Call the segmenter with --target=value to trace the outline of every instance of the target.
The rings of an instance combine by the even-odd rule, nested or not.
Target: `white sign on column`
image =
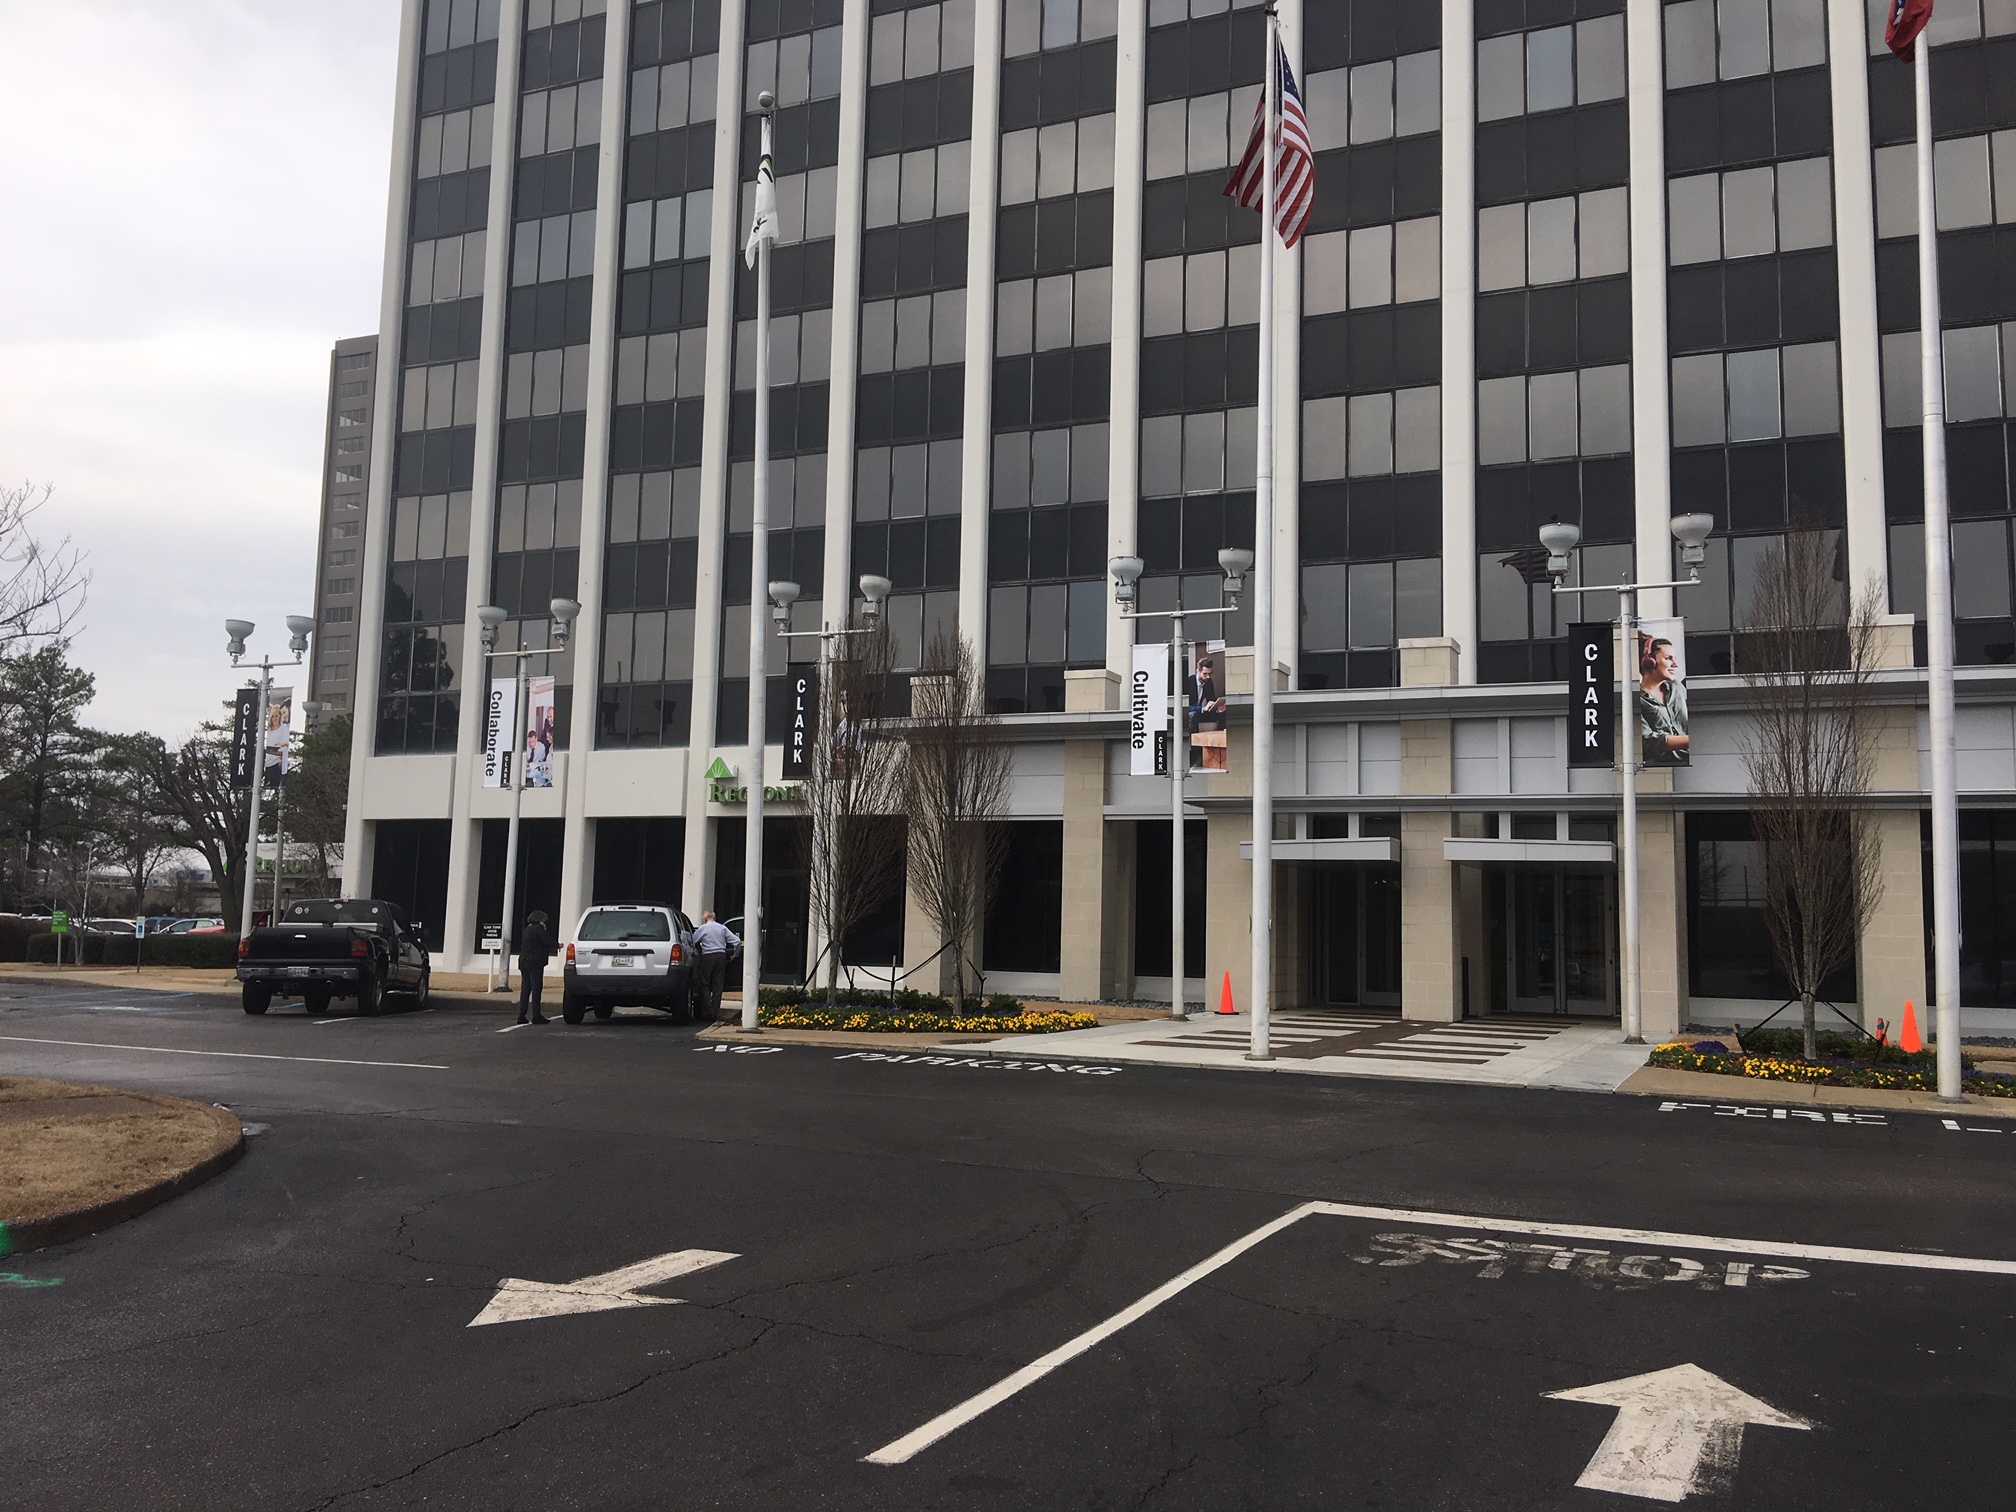
[[[1130,723],[1129,727],[1130,773],[1135,776],[1153,776],[1157,774],[1156,753],[1157,737],[1167,732],[1169,721],[1169,653],[1166,644],[1136,644],[1133,649],[1129,693]]]

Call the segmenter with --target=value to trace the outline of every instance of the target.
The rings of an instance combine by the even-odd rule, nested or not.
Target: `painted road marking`
[[[1119,1075],[1123,1068],[1117,1066],[1074,1064],[1044,1060],[1013,1060],[987,1056],[973,1057],[857,1051],[834,1056],[834,1060],[1004,1070],[1018,1070],[1100,1076]]]
[[[1107,1339],[1261,1243],[1306,1218],[1326,1215],[1430,1228],[1461,1229],[1739,1255],[2016,1277],[2016,1261],[1997,1260],[1722,1237],[1605,1226],[1554,1223],[1314,1201],[1298,1206],[1227,1245],[1117,1313],[918,1428],[864,1457],[869,1464],[900,1464]]]
[[[130,1052],[177,1054],[221,1058],[235,1058],[304,1063],[329,1064],[385,1068],[448,1070],[449,1066],[429,1063],[408,1063],[314,1057],[288,1056],[247,1052],[228,1052],[170,1047],[157,1047],[73,1041],[6,1035],[0,1035],[0,1041]]]
[[[735,1054],[764,1054],[781,1053],[785,1047],[780,1046],[729,1045],[721,1044],[697,1046],[693,1047],[696,1053]]]
[[[1829,1112],[1769,1105],[1759,1106],[1673,1101],[1662,1101],[1656,1111],[1663,1113],[1699,1110],[1710,1111],[1714,1116],[1777,1121],[1808,1121],[1823,1124],[1858,1126],[1890,1127],[1886,1115],[1836,1110]]]
[[[738,1258],[736,1253],[694,1249],[671,1252],[608,1272],[565,1283],[546,1283],[506,1277],[487,1306],[466,1327],[473,1327],[583,1313],[653,1305],[678,1305],[683,1299],[641,1295],[636,1288],[654,1285]]]
[[[1688,1364],[1594,1386],[1545,1393],[1551,1399],[1616,1407],[1618,1415],[1575,1485],[1582,1488],[1665,1502],[1679,1502],[1691,1495],[1732,1489],[1745,1427],[1751,1425],[1810,1431],[1813,1423],[1778,1410],[1696,1365]]]
[[[1947,1130],[1953,1132],[1961,1132],[1983,1134],[1998,1134],[2006,1132],[2003,1128],[1971,1126],[1964,1127],[1956,1120],[1949,1118],[1941,1118],[1941,1124]]]
[[[1651,1253],[1627,1254],[1620,1261],[1613,1250],[1489,1239],[1452,1238],[1405,1232],[1376,1234],[1369,1252],[1350,1256],[1357,1263],[1392,1268],[1432,1262],[1455,1265],[1477,1265],[1476,1279],[1497,1280],[1515,1266],[1524,1274],[1567,1274],[1594,1288],[1641,1289],[1657,1283],[1686,1282],[1708,1291],[1811,1278],[1804,1269],[1739,1261],[1705,1263],[1690,1257]]]

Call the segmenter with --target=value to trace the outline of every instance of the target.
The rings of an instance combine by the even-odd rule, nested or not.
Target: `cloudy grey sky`
[[[55,485],[41,527],[84,548],[94,579],[73,655],[99,678],[91,723],[176,738],[213,713],[238,680],[224,653],[221,620],[235,614],[258,622],[253,648],[285,652],[284,614],[311,612],[329,346],[337,339],[377,329],[398,15],[398,0],[0,0],[0,52],[8,66],[0,122],[0,480]]]

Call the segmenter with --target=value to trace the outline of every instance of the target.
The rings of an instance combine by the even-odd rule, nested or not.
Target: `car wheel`
[[[562,1017],[568,1025],[578,1025],[583,1022],[584,1014],[583,1005],[577,997],[565,996],[562,1002]]]
[[[594,1016],[599,1021],[606,1021],[610,1019],[615,1005],[608,1001],[599,1001],[593,1005]]]
[[[244,1012],[249,1015],[262,1015],[266,1013],[271,1001],[271,989],[267,986],[247,983],[242,989],[242,1003]]]
[[[427,1006],[431,992],[431,969],[423,971],[417,984],[410,995],[412,1006],[416,1011]]]
[[[357,989],[356,998],[359,1013],[364,1016],[378,1016],[382,1005],[382,992],[379,980],[375,975],[367,974],[360,978]]]
[[[318,1016],[328,1013],[330,1005],[330,994],[326,991],[311,991],[303,995],[304,1008],[308,1014]]]

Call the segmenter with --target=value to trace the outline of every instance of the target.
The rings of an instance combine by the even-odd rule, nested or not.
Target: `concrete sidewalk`
[[[1650,1045],[1626,1045],[1616,1024],[1562,1019],[1485,1018],[1451,1023],[1408,1021],[1372,1010],[1300,1009],[1277,1012],[1271,1024],[1272,1061],[1247,1060],[1251,1031],[1250,1014],[1197,1016],[1182,1024],[1173,1020],[1122,1023],[977,1047],[971,1053],[1105,1062],[1612,1092],[1646,1063]]]

